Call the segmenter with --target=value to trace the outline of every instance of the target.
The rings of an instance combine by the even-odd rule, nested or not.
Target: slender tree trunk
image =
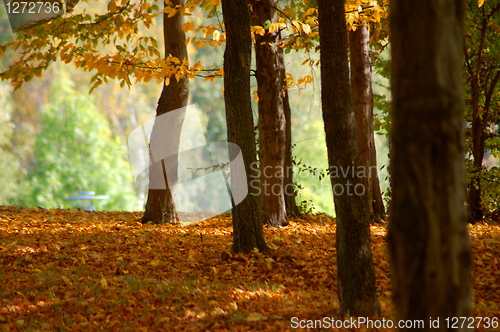
[[[356,134],[356,128],[349,81],[349,69],[347,53],[347,36],[344,4],[344,0],[318,0],[318,6],[321,53],[321,93],[329,166],[335,205],[337,225],[336,241],[337,249],[338,286],[341,316],[375,316],[381,313],[375,290],[375,278],[371,247],[369,206],[366,197],[366,178],[353,171],[361,167]]]
[[[244,163],[244,169],[235,169],[231,167],[231,191],[244,192],[247,188],[247,177],[258,178],[257,170],[251,165],[256,165],[256,151],[253,118],[251,108],[250,81],[250,67],[252,42],[250,32],[250,17],[248,8],[245,0],[222,0],[222,8],[226,31],[226,48],[224,56],[224,95],[228,133],[228,141],[239,146]],[[233,235],[232,252],[248,252],[256,248],[262,251],[269,251],[264,239],[261,216],[260,197],[251,193],[240,203],[232,208]],[[239,152],[230,148],[229,153],[232,161]]]
[[[469,184],[468,201],[470,218],[468,219],[472,222],[482,222],[484,215],[481,202],[481,186],[480,175],[484,157],[485,147],[485,124],[487,123],[484,112],[480,112],[479,97],[480,99],[480,87],[478,75],[479,74],[475,73],[472,75],[477,76],[472,79],[472,100],[471,104],[472,110],[472,118],[471,131],[473,166],[472,176]]]
[[[286,210],[284,192],[284,177],[285,143],[286,138],[285,125],[286,121],[283,103],[284,81],[281,76],[284,62],[280,61],[278,41],[280,35],[279,31],[270,33],[267,29],[264,37],[256,33],[255,40],[256,74],[258,89],[259,131],[259,150],[261,175],[260,180],[260,186],[263,223],[273,226],[283,226],[288,224]],[[277,22],[276,8],[278,0],[251,0],[253,11],[252,21],[253,25],[265,26],[266,22]]]
[[[300,214],[296,201],[297,194],[293,180],[292,144],[291,112],[291,107],[290,107],[288,91],[284,83],[283,90],[283,108],[285,116],[285,148],[284,167],[285,171],[284,178],[284,194],[287,217],[296,216]],[[282,48],[278,48],[279,61],[283,64],[280,67],[281,72],[280,74],[282,83],[286,77],[284,57],[284,53]]]
[[[396,318],[400,320],[423,320],[425,324],[421,331],[435,331],[429,324],[429,319],[440,319],[439,331],[452,330],[444,324],[446,317],[469,317],[471,313],[470,246],[467,231],[465,200],[464,137],[463,133],[464,109],[462,93],[462,28],[463,10],[461,1],[449,0],[421,0],[417,6],[405,0],[394,0],[391,4],[392,86],[393,92],[392,137],[392,189],[391,218],[388,228],[388,241],[391,257],[392,277]],[[459,326],[458,330],[465,331],[466,327]]]
[[[371,220],[375,222],[380,222],[385,219],[385,210],[381,194],[376,159],[376,151],[374,135],[373,118],[372,72],[371,67],[369,40],[369,31],[367,25],[361,25],[354,31],[350,31],[349,35],[351,78],[351,83],[353,99],[353,104],[356,122],[358,145],[361,163],[366,174],[367,178],[367,197],[369,204]]]
[[[168,169],[176,169],[177,165],[177,158],[173,157],[163,161],[154,163],[150,168],[150,186],[144,214],[141,220],[144,224],[150,221],[154,223],[167,223],[176,221],[176,214],[172,189],[175,185],[176,172],[170,173],[173,174],[174,181],[168,183],[166,175]],[[166,56],[171,55],[181,60],[188,57],[185,41],[185,35],[182,29],[184,22],[184,18],[179,12],[170,18],[164,13],[164,24],[163,22],[165,45],[165,52]],[[178,80],[172,77],[168,86],[164,85],[156,111],[157,117],[168,112],[187,106],[189,92],[189,85],[188,78],[184,77]],[[164,144],[169,150],[178,151],[183,117],[176,119],[179,125],[171,126],[179,131],[169,133],[168,137],[172,137],[172,141],[168,142],[160,142],[157,144]],[[151,137],[151,145],[153,144],[154,138],[162,136],[162,128],[158,128],[155,122]],[[157,189],[154,178],[162,178],[162,174],[165,182],[165,189]],[[174,5],[183,5],[185,0],[171,0],[170,3]]]

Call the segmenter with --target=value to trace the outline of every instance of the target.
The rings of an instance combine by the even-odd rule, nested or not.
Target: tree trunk
[[[172,189],[175,184],[176,172],[172,172],[174,180],[168,183],[166,175],[166,169],[176,169],[177,165],[177,158],[173,157],[161,162],[157,162],[151,165],[150,170],[150,186],[144,214],[141,220],[144,224],[150,221],[154,223],[167,223],[176,221],[176,214]],[[165,56],[172,55],[180,60],[187,59],[188,55],[185,43],[185,35],[182,29],[184,22],[184,18],[179,12],[169,19],[167,14],[164,14],[163,26],[165,43]],[[157,117],[168,112],[187,106],[189,91],[189,84],[187,76],[178,80],[171,78],[168,86],[164,85],[156,111]],[[169,142],[160,142],[157,144],[164,144],[169,150],[178,151],[180,140],[180,135],[183,118],[176,119],[179,125],[171,127],[179,130],[168,134],[173,140]],[[155,122],[151,136],[151,144],[153,144],[154,136],[158,137],[162,136],[162,129],[157,127]],[[165,182],[165,189],[156,189],[158,186],[154,184],[155,180],[162,177],[162,174]],[[185,0],[171,0],[170,4],[177,5],[183,5]]]
[[[284,194],[284,166],[286,133],[285,132],[285,117],[283,102],[285,83],[281,76],[282,69],[284,64],[279,57],[278,43],[280,35],[279,31],[271,33],[267,29],[264,37],[256,33],[255,38],[256,76],[258,88],[259,134],[260,178],[260,192],[263,223],[276,227],[288,225]],[[278,21],[276,10],[277,0],[251,0],[253,11],[252,24],[264,27],[266,23]]]
[[[354,171],[361,166],[359,156],[354,115],[351,97],[347,51],[347,34],[343,0],[319,0],[318,5],[321,57],[321,95],[330,173],[337,219],[336,243],[337,247],[338,286],[340,309],[340,316],[375,316],[381,313],[375,290],[375,279],[371,248],[369,207],[366,197],[366,177]]]
[[[231,191],[243,192],[247,189],[246,177],[255,178],[259,177],[255,168],[251,166],[256,164],[256,151],[253,118],[251,108],[250,83],[250,67],[252,42],[250,32],[250,17],[248,8],[245,0],[222,0],[223,15],[226,31],[226,47],[224,55],[224,96],[228,134],[228,141],[239,146],[244,163],[244,169],[235,169],[231,166]],[[236,253],[241,252],[248,252],[256,248],[262,251],[268,251],[263,234],[260,201],[259,196],[251,193],[240,203],[232,208],[233,235],[233,242],[232,251]],[[238,152],[230,148],[230,157],[232,161]]]
[[[424,320],[425,327],[418,330],[433,331],[428,319],[440,319],[439,331],[451,330],[445,324],[446,317],[469,317],[471,313],[470,246],[467,231],[465,200],[464,139],[463,128],[464,117],[462,71],[462,13],[461,2],[453,0],[421,0],[417,6],[405,0],[394,0],[391,4],[390,20],[391,24],[393,109],[392,120],[392,198],[390,218],[388,229],[388,241],[391,257],[392,277],[396,318],[400,320]],[[464,331],[468,329],[459,326],[459,330]]]
[[[470,218],[468,219],[472,222],[482,222],[484,215],[481,202],[481,186],[480,175],[482,167],[485,149],[485,134],[486,114],[480,111],[479,99],[480,97],[480,85],[478,75],[478,73],[473,73],[472,86],[472,99],[471,103],[472,113],[471,135],[472,147],[473,167],[472,174],[469,185],[468,196],[468,202]]]
[[[284,168],[285,172],[284,177],[284,194],[287,217],[298,216],[300,212],[296,202],[297,192],[293,180],[292,144],[291,115],[291,109],[289,101],[288,89],[284,86],[283,89],[283,106],[285,117],[285,145]],[[284,53],[282,48],[278,48],[279,61],[283,64],[280,67],[281,71],[280,75],[283,82],[286,76],[285,70]]]
[[[372,72],[371,67],[369,40],[369,31],[367,25],[362,24],[354,31],[349,32],[350,59],[351,71],[351,82],[354,110],[356,122],[358,145],[361,163],[367,175],[367,198],[369,205],[371,220],[375,222],[380,222],[385,219],[385,210],[380,189],[376,159],[376,151],[374,135],[373,118]]]

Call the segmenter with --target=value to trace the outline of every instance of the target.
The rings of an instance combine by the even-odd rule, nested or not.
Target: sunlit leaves
[[[119,331],[128,329],[138,331],[146,325],[151,330],[180,331],[186,330],[279,331],[290,330],[290,317],[304,317],[308,319],[337,316],[338,308],[335,257],[335,225],[332,219],[324,215],[306,216],[301,220],[293,220],[289,227],[265,230],[266,241],[275,251],[270,256],[255,252],[245,255],[234,255],[229,252],[231,237],[231,220],[229,213],[191,226],[170,225],[143,225],[138,222],[141,215],[134,213],[31,209],[0,207],[0,257],[4,287],[0,288],[0,325],[7,330],[27,330],[27,326],[40,329],[82,331],[100,329]],[[500,308],[499,288],[500,268],[499,250],[500,230],[498,226],[475,225],[469,227],[473,248],[474,317],[496,317]],[[385,319],[395,319],[391,299],[390,271],[385,240],[385,226],[371,226],[372,244],[378,293]]]
[[[176,15],[185,15],[187,21],[182,28],[186,35],[186,44],[191,44],[196,48],[219,47],[226,42],[223,24],[201,24],[193,14],[209,17],[215,16],[220,8],[220,0],[187,0],[183,6],[175,5],[167,0],[162,11],[154,1],[110,0],[107,7],[108,11],[103,14],[76,13],[72,11],[64,16],[53,19],[50,23],[40,25],[26,30],[15,40],[0,46],[0,53],[4,52],[5,48],[20,49],[24,51],[17,62],[6,71],[0,74],[1,79],[11,80],[15,87],[19,88],[23,82],[41,74],[54,61],[59,59],[66,63],[73,63],[82,69],[95,72],[92,89],[103,83],[107,79],[119,79],[123,85],[151,81],[162,82],[173,75],[177,79],[184,75],[192,78],[199,74],[211,80],[221,73],[202,75],[199,64],[196,68],[190,68],[189,65],[176,67],[176,62],[163,59],[157,41],[144,35],[148,31],[141,31],[142,27],[150,28],[154,23],[154,19],[163,12],[169,17]],[[318,34],[317,11],[314,2],[305,1],[291,5],[286,5],[278,11],[280,16],[278,22],[268,22],[263,26],[251,27],[252,36],[280,32],[283,37],[280,46],[287,50],[303,50],[307,52],[318,47]],[[376,1],[367,1],[351,0],[346,5],[346,14],[352,30],[361,22],[379,23],[386,16],[385,7]],[[372,41],[386,37],[377,24],[372,32]],[[211,64],[203,64],[206,68]]]

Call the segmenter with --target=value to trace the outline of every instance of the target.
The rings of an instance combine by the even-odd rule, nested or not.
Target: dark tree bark
[[[169,184],[166,175],[166,169],[172,169],[177,167],[176,162],[178,158],[170,158],[164,161],[155,163],[150,167],[150,186],[153,181],[153,174],[164,174],[164,178],[166,189],[149,189],[147,201],[145,207],[145,211],[141,221],[145,223],[150,221],[154,223],[161,223],[176,222],[176,213],[171,188],[175,183],[176,172],[172,172],[174,180]],[[184,18],[179,12],[169,19],[167,14],[164,14],[163,26],[165,43],[165,56],[172,55],[180,60],[187,59],[188,55],[185,43],[185,35],[182,29],[184,22]],[[168,112],[178,109],[187,105],[189,93],[189,84],[187,76],[177,80],[172,77],[168,86],[164,85],[156,111],[157,117]],[[168,134],[173,139],[169,142],[160,143],[177,152],[180,142],[180,134],[183,118],[176,119],[179,124],[171,127],[178,131]],[[152,133],[151,142],[153,142],[155,136],[158,137],[162,135],[162,129],[157,127],[155,122]],[[172,0],[170,3],[174,5],[183,5],[185,0]]]
[[[280,61],[278,44],[280,35],[279,31],[270,33],[267,28],[264,37],[256,33],[255,38],[256,76],[258,88],[259,134],[259,151],[261,175],[260,180],[261,203],[263,223],[276,227],[288,225],[284,193],[284,174],[285,142],[286,138],[285,125],[286,121],[283,104],[285,83],[281,76],[284,62]],[[277,16],[276,9],[278,0],[252,0],[252,19],[253,25],[265,26],[266,22],[277,22]]]
[[[284,194],[287,217],[298,216],[300,212],[296,202],[297,192],[293,180],[292,144],[291,110],[287,88],[284,85],[283,90],[283,106],[285,117],[285,148],[284,167],[285,171],[284,178]],[[278,51],[279,61],[283,64],[280,67],[281,71],[280,75],[283,82],[286,76],[285,68],[284,55],[283,49],[279,47]]]
[[[321,95],[330,173],[334,195],[337,225],[336,239],[340,312],[341,316],[375,316],[381,313],[375,290],[375,279],[371,248],[369,205],[366,196],[366,178],[351,172],[353,166],[357,171],[360,164],[353,107],[352,106],[347,49],[347,34],[343,0],[319,0],[318,5],[321,57]]]
[[[373,120],[372,70],[371,65],[369,41],[369,30],[366,24],[362,24],[354,31],[349,32],[350,59],[351,73],[351,84],[354,110],[356,122],[358,146],[359,150],[361,164],[366,172],[367,178],[367,198],[369,205],[371,220],[375,222],[380,222],[385,219],[385,209],[381,193],[377,167]]]
[[[251,165],[256,163],[256,151],[253,118],[251,108],[250,81],[250,67],[252,42],[250,32],[250,14],[245,0],[222,0],[223,15],[226,31],[226,47],[224,55],[224,95],[228,133],[228,141],[239,146],[244,163],[244,169],[235,169],[231,166],[231,191],[243,191],[249,181],[241,181],[245,177],[255,178],[259,175]],[[250,193],[243,201],[232,209],[233,235],[233,242],[232,251],[236,253],[241,252],[248,252],[256,248],[262,251],[269,251],[264,239],[261,215],[260,199],[258,195]],[[238,152],[230,148],[230,157],[232,161]]]
[[[435,331],[428,325],[429,317],[439,318],[442,323],[446,317],[469,317],[471,313],[470,246],[467,231],[465,200],[464,142],[463,127],[464,116],[462,70],[462,37],[463,2],[453,0],[421,0],[417,6],[405,0],[393,0],[390,10],[392,61],[392,79],[391,84],[393,91],[392,140],[392,198],[388,237],[391,260],[394,300],[397,319],[420,319],[426,321],[425,331]],[[441,323],[439,331],[451,330]]]

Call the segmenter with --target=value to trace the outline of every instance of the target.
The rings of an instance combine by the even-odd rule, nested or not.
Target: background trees
[[[496,203],[498,199],[497,193],[500,186],[498,179],[498,168],[493,168],[484,160],[486,154],[498,157],[500,142],[498,128],[500,121],[500,113],[498,109],[500,102],[499,92],[500,70],[500,5],[492,1],[467,1],[466,7],[465,42],[464,48],[465,62],[466,104],[466,120],[470,123],[467,132],[468,143],[467,148],[469,157],[468,178],[468,195],[467,199],[471,222],[483,221],[485,215],[494,220],[500,218],[500,206]]]
[[[41,114],[41,132],[37,134],[34,149],[34,159],[28,170],[28,174],[26,186],[23,191],[18,194],[14,203],[31,206],[54,206],[80,191],[92,190],[99,194],[105,194],[109,196],[108,200],[96,203],[100,209],[113,207],[118,210],[129,210],[135,199],[135,194],[131,185],[133,180],[128,171],[129,166],[125,156],[125,148],[116,138],[112,137],[110,129],[106,120],[97,110],[91,96],[73,96],[75,92],[74,84],[62,70],[55,78],[56,83],[52,87],[50,97],[50,104],[45,105]],[[71,208],[71,203],[67,203],[63,205]]]
[[[463,11],[462,2],[444,0],[440,1],[429,0],[420,2],[417,8],[406,1],[391,1],[392,88],[394,99],[394,108],[392,114],[392,154],[391,158],[392,178],[392,199],[388,232],[396,313],[398,319],[421,319],[426,320],[430,317],[470,317],[471,303],[470,276],[470,248],[467,230],[465,205],[463,116],[464,112],[461,75],[463,40],[462,29]],[[447,330],[446,326],[440,326],[441,331]]]

